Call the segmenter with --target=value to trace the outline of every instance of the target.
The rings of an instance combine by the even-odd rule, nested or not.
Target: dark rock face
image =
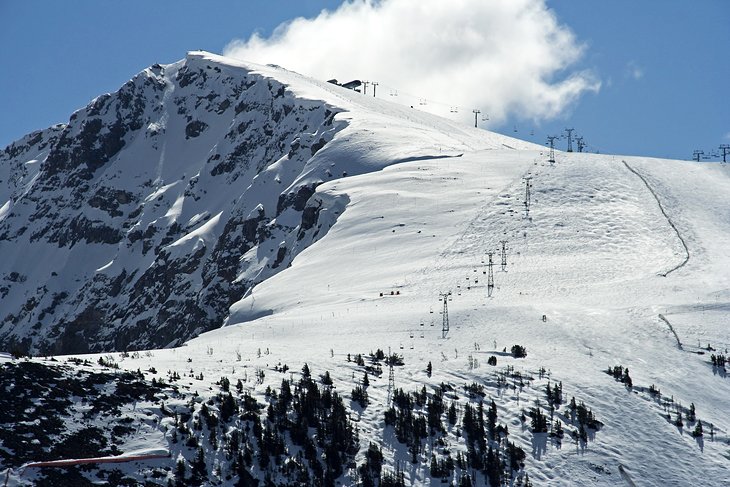
[[[147,68],[114,93],[102,95],[71,116],[70,123],[35,132],[0,151],[0,254],[11,257],[0,260],[0,349],[16,348],[36,353],[78,353],[171,346],[223,324],[229,309],[253,285],[286,268],[300,251],[323,235],[318,224],[321,202],[308,205],[326,171],[312,171],[313,160],[344,124],[333,122],[337,110],[320,102],[295,98],[281,83],[247,71],[193,57],[179,64]],[[276,221],[285,212],[285,221],[302,221],[294,227]],[[307,165],[310,176],[297,184]]]
[[[192,138],[197,137],[209,126],[204,122],[196,120],[187,124],[186,129],[185,127],[186,138]]]

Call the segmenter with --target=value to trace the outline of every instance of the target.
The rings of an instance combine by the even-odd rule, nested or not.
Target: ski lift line
[[[442,108],[449,113],[457,114],[458,113],[466,113],[469,111],[467,107],[460,105],[446,102],[441,100],[437,100],[420,96],[416,94],[401,90],[393,86],[386,83],[378,83],[380,87],[388,91],[391,97],[408,98],[416,100],[412,106],[437,106]],[[490,121],[490,117],[488,113],[484,113],[481,118],[482,122]],[[530,135],[534,137],[534,129],[531,128]],[[518,132],[517,127],[513,125],[513,132]]]
[[[380,87],[391,92],[396,92],[399,98],[408,97],[418,101],[418,104],[422,106],[435,105],[450,109],[457,109],[452,113],[456,113],[459,111],[463,111],[466,109],[464,106],[424,97],[404,91],[385,83],[378,83]]]
[[[378,85],[385,89],[398,92],[399,96],[404,96],[414,98],[414,99],[426,101],[429,104],[439,105],[447,107],[451,107],[456,106],[452,103],[449,103],[424,97],[416,94],[401,90],[391,85],[385,83],[381,83]],[[463,108],[460,105],[459,108]]]

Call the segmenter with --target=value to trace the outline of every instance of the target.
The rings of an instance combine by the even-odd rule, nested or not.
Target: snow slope
[[[276,67],[255,67],[254,71],[277,80],[298,97],[323,100],[340,111],[334,120],[345,124],[289,184],[292,189],[312,181],[323,181],[306,203],[330,229],[314,243],[299,249],[288,268],[259,281],[231,306],[224,327],[203,334],[180,347],[116,359],[121,368],[199,373],[202,379],[182,378],[184,390],[210,398],[221,376],[245,380],[245,389],[266,405],[266,387],[277,388],[284,377],[295,377],[306,362],[315,373],[330,372],[336,389],[347,398],[364,371],[347,357],[387,349],[403,356],[404,365],[394,368],[395,386],[411,392],[445,383],[455,388],[450,400],[468,401],[462,386],[476,381],[498,405],[500,420],[509,426],[510,438],[527,453],[525,470],[535,485],[721,485],[730,484],[730,421],[727,416],[730,377],[709,362],[709,353],[725,352],[730,342],[730,254],[726,248],[730,233],[730,170],[724,165],[606,155],[561,152],[552,166],[539,146],[470,128],[300,76]],[[416,465],[383,421],[389,397],[387,372],[371,378],[369,407],[351,409],[360,433],[359,464],[370,441],[382,446],[389,468],[401,468],[409,485],[441,485],[427,470],[431,453],[445,450],[428,441]],[[563,383],[563,394],[589,406],[604,425],[588,442],[556,441],[520,422],[520,414],[539,404],[545,410],[547,381]],[[158,436],[138,439],[129,449],[169,449],[173,459],[195,454]],[[691,402],[706,430],[703,438],[691,437],[695,422],[674,426],[677,409],[685,412]],[[207,232],[202,229],[169,243],[172,252],[204,243]],[[630,369],[631,389],[604,372],[617,364]],[[227,462],[220,451],[207,452],[212,483],[233,484],[214,475],[213,464]],[[244,65],[201,52],[188,56],[237,69]],[[488,252],[494,252],[494,289],[490,298],[486,287]],[[443,336],[440,293],[448,293],[449,331]],[[450,427],[447,439],[451,451],[465,451],[464,439]],[[298,245],[295,232],[272,243],[290,250]],[[515,343],[527,347],[527,357],[519,359],[508,353]],[[507,269],[502,272],[499,252],[504,239],[507,250]],[[525,211],[526,178],[532,179],[529,213]],[[356,476],[351,468],[340,479],[341,485],[352,485]],[[275,182],[276,165],[262,175]],[[293,374],[276,372],[279,364],[287,364]],[[486,365],[489,356],[497,356],[497,367]],[[252,378],[261,370],[266,376],[259,384]],[[433,376],[426,375],[426,363],[433,363]],[[650,385],[662,392],[660,398],[649,392]],[[209,210],[213,227],[218,212]]]

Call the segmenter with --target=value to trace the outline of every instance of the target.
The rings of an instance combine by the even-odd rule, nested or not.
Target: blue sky
[[[631,154],[688,159],[696,148],[709,152],[722,143],[730,143],[730,63],[726,62],[730,43],[730,2],[723,0],[611,0],[545,0],[563,30],[573,31],[576,44],[584,44],[583,56],[551,74],[557,81],[575,72],[588,72],[600,85],[599,91],[582,91],[576,102],[565,104],[553,120],[539,120],[526,108],[510,110],[490,129],[543,143],[547,134],[558,134],[566,127],[574,127],[585,139],[589,148],[604,153]],[[265,40],[278,25],[296,17],[315,18],[322,9],[336,10],[342,1],[270,0],[200,2],[185,0],[146,2],[135,0],[121,2],[82,0],[71,2],[29,2],[25,0],[3,0],[0,4],[0,42],[3,58],[0,80],[0,147],[31,131],[68,120],[70,114],[100,94],[114,90],[146,66],[180,60],[188,50],[201,49],[219,53],[234,39],[246,40],[256,31]],[[448,81],[458,85],[459,77]]]

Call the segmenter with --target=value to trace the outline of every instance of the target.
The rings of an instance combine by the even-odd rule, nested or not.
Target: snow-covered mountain
[[[374,119],[359,121],[331,147],[327,146],[347,124],[352,95],[336,86],[309,82],[278,68],[236,64],[199,52],[173,65],[149,67],[115,92],[99,97],[73,115],[69,123],[33,133],[8,147],[0,155],[0,287],[3,305],[0,341],[6,349],[16,348],[37,353],[59,353],[150,348],[174,345],[220,325],[227,318],[229,306],[242,298],[251,287],[287,267],[298,253],[325,234],[346,204],[346,197],[325,200],[313,194],[322,182],[379,169],[402,157],[419,155],[430,128],[410,147],[390,147],[386,158],[362,150],[362,132],[383,130]],[[437,135],[430,143],[430,153],[464,147],[461,141],[437,149]]]
[[[115,94],[99,98],[64,125],[33,134],[5,149],[0,166],[0,267],[4,344],[46,353],[121,350],[185,344],[146,352],[84,355],[51,359],[4,360],[5,397],[31,390],[0,423],[15,423],[23,437],[2,433],[0,455],[18,484],[44,478],[80,481],[93,473],[16,468],[25,462],[99,456],[118,460],[163,451],[171,456],[96,468],[93,474],[113,485],[124,479],[157,484],[196,482],[211,485],[337,485],[489,485],[573,485],[726,485],[730,483],[727,356],[730,317],[729,166],[632,157],[559,152],[553,165],[539,146],[471,128],[270,66],[253,66],[196,51],[177,64],[145,70]],[[88,447],[75,456],[71,439],[87,438]],[[63,428],[48,419],[50,404],[57,408]]]

